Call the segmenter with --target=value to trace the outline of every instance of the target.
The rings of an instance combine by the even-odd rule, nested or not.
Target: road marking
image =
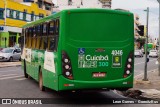
[[[16,75],[18,74],[8,74],[6,75],[0,75],[0,79],[2,76],[2,78],[7,76],[11,76]]]
[[[16,70],[17,69],[13,70],[1,71],[0,72],[7,72],[18,71]]]
[[[18,79],[13,79],[16,80],[25,80],[27,78],[20,78]]]
[[[17,76],[7,77],[0,78],[0,80],[11,79],[12,78],[23,77],[25,75],[21,75]]]
[[[138,65],[146,62],[142,62],[138,63],[134,64],[134,65]],[[150,60],[149,62],[156,61],[158,59],[152,59],[154,60]]]
[[[152,72],[156,70],[158,70],[158,68],[154,69],[146,72],[148,73]],[[144,74],[145,73],[142,73],[140,74],[133,77],[136,78]]]

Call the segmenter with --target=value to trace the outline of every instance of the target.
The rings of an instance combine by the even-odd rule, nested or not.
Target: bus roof
[[[57,17],[60,16],[61,13],[68,13],[66,12],[75,13],[88,12],[92,13],[96,12],[95,13],[99,12],[104,13],[102,12],[115,14],[128,15],[132,15],[132,13],[130,12],[117,10],[105,9],[97,9],[93,8],[92,10],[92,8],[88,9],[84,9],[80,8],[81,9],[69,9],[63,10],[55,14],[53,14],[51,15],[38,20],[27,24],[21,27],[24,28],[25,28],[37,25],[41,23],[46,22],[46,19],[48,21],[52,20],[52,19]]]

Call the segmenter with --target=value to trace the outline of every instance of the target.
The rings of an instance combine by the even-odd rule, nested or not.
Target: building
[[[47,16],[51,14],[53,8],[53,4],[52,0],[13,0],[13,1],[21,3],[35,3],[39,6],[38,7],[44,10],[46,10],[47,14]]]
[[[16,42],[18,45],[18,38],[20,35],[22,31],[22,29],[21,27],[25,24],[29,22],[37,20],[41,18],[42,18],[47,15],[47,12],[44,10],[39,8],[37,4],[29,2],[30,3],[22,3],[14,2],[17,0],[0,0],[0,47],[8,47],[13,46]]]
[[[67,9],[74,8],[106,8],[110,9],[111,7],[111,1],[113,0],[53,0],[54,6],[53,11],[55,12],[59,10]]]
[[[111,4],[112,0],[99,0],[102,4],[102,8],[111,8]]]
[[[138,26],[140,25],[139,20],[139,16],[136,14],[134,14],[134,34],[136,39],[138,39],[140,36],[138,32],[139,30]]]

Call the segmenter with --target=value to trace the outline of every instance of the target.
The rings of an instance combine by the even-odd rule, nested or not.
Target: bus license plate
[[[102,72],[104,73],[100,72],[101,73],[97,72],[95,73],[94,74],[93,72],[92,77],[97,78],[105,77],[106,75],[106,73]]]

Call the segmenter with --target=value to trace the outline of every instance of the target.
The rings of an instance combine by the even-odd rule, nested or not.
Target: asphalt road
[[[134,67],[134,71],[135,77],[137,77],[144,74],[144,69],[145,61],[145,57],[140,58],[142,57],[136,57],[135,60]],[[157,58],[149,58],[149,62],[147,64],[147,72],[152,72],[150,71],[157,70],[158,69],[158,65],[156,64]]]
[[[29,79],[24,78],[23,73],[21,69],[21,67],[10,67],[6,68],[0,68],[0,98],[54,98],[55,100],[60,99],[62,105],[65,100],[69,100],[71,103],[75,103],[69,98],[78,98],[83,104],[84,99],[92,99],[89,101],[95,102],[91,100],[97,100],[111,98],[115,99],[116,98],[124,98],[124,97],[118,94],[113,91],[101,91],[103,92],[97,91],[88,91],[75,93],[69,92],[58,93],[58,92],[48,89],[47,88],[45,92],[40,91],[38,85],[38,83],[32,79],[31,78]],[[96,103],[99,104],[99,102]],[[91,104],[90,106],[92,106]]]
[[[87,104],[83,105],[84,106],[91,107],[100,107],[113,106],[111,107],[118,106],[122,106],[122,104],[114,104],[110,105],[106,104],[100,104],[99,101],[103,99],[104,101],[108,101],[106,100],[112,98],[113,100],[117,98],[125,98],[113,91],[87,91],[75,93],[67,92],[59,93],[55,91],[48,89],[47,88],[45,92],[40,91],[38,85],[38,83],[32,79],[31,78],[29,79],[24,78],[23,73],[23,72],[21,69],[21,67],[9,67],[5,68],[0,68],[0,98],[53,98],[53,100],[59,100],[59,102],[60,103],[51,105],[49,104],[44,106],[47,107],[53,106],[60,107],[73,107],[77,106],[81,107],[82,105],[82,104],[77,103],[76,101],[74,102],[73,98],[76,99],[78,98],[79,101],[83,103],[86,102],[86,98],[88,102],[93,102],[93,104]],[[139,75],[139,74],[143,73],[144,65],[144,61],[143,63],[144,58],[136,58],[135,61],[135,75]],[[160,105],[152,104],[146,104],[148,105],[140,104],[123,104],[123,106],[130,107],[135,107],[139,106],[142,107],[146,106],[150,107],[152,106],[157,107]],[[156,69],[157,67],[156,63],[155,65],[156,58],[151,58],[149,63],[147,64],[149,65],[148,68],[149,70]],[[45,105],[43,105],[31,105],[31,107],[41,107]],[[0,105],[0,107],[9,107],[9,105]],[[22,107],[22,105],[11,105],[17,107]],[[73,103],[71,104],[65,104],[66,101]]]

